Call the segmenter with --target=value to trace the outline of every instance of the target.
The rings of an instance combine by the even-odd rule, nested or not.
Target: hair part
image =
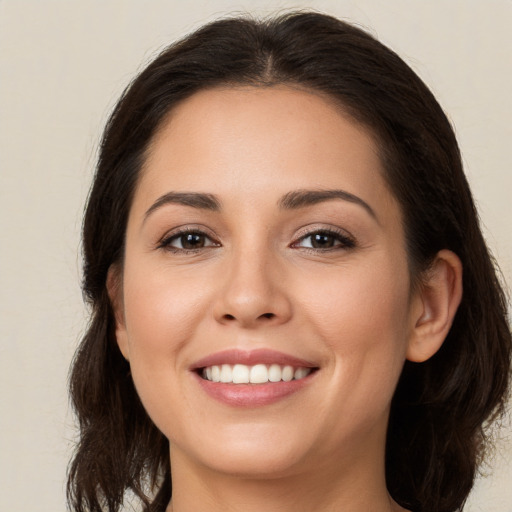
[[[401,206],[412,276],[420,278],[440,249],[450,249],[460,257],[464,268],[462,301],[450,332],[438,353],[422,364],[406,362],[392,404],[386,451],[386,474],[389,493],[401,505],[416,512],[451,512],[464,506],[486,443],[484,421],[503,413],[510,369],[511,334],[506,320],[506,300],[478,224],[478,217],[462,165],[458,146],[450,123],[428,88],[398,56],[361,29],[326,15],[301,11],[262,21],[241,17],[215,21],[163,51],[125,90],[106,126],[101,143],[99,160],[83,223],[84,294],[92,309],[90,324],[75,357],[70,377],[71,399],[79,421],[80,439],[68,472],[68,500],[73,512],[119,511],[128,490],[140,500],[147,512],[164,511],[171,496],[171,484],[168,441],[148,417],[137,395],[127,364],[116,345],[114,313],[105,287],[109,268],[122,264],[126,226],[132,200],[151,141],[168,114],[180,102],[201,90],[221,86],[268,87],[283,84],[301,87],[324,94],[376,136],[385,172],[385,179]]]

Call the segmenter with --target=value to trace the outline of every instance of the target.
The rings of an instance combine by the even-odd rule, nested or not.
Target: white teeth
[[[227,364],[223,364],[204,368],[202,372],[202,377],[207,380],[215,382],[242,384],[252,383],[253,384],[263,384],[269,382],[288,382],[294,379],[297,380],[304,378],[311,373],[311,368],[302,367],[296,368],[289,365],[283,366],[276,364],[267,365],[263,364],[259,364],[252,366],[240,364],[231,365]]]
[[[268,371],[266,366],[262,364],[254,365],[250,370],[250,375],[249,379],[250,383],[264,383],[268,382]]]
[[[288,382],[292,380],[294,376],[294,371],[293,367],[289,366],[285,366],[282,371],[282,380],[286,382]]]
[[[281,367],[280,366],[276,364],[272,364],[269,368],[268,373],[270,382],[277,382],[281,381],[282,375]]]
[[[240,364],[236,364],[233,368],[232,377],[232,382],[235,383],[249,383],[249,371],[250,373],[249,367]]]
[[[227,364],[223,364],[221,367],[220,376],[220,382],[227,383],[232,382],[233,380],[233,374],[231,366]]]
[[[211,367],[212,381],[215,382],[220,382],[220,367],[215,365]]]
[[[311,371],[307,368],[301,367],[303,368],[297,368],[294,373],[294,379],[298,380],[307,376],[310,372]]]

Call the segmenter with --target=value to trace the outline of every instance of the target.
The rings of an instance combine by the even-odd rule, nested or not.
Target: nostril
[[[240,317],[232,314],[227,313],[222,316],[222,317],[224,321],[230,321],[228,322],[236,321],[237,319],[241,321],[244,321],[242,314]],[[256,318],[252,317],[256,320],[259,319],[273,319],[277,317],[277,315],[269,312],[270,313],[264,313],[260,315],[259,314]]]

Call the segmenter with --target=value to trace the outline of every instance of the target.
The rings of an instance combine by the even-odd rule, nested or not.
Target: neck
[[[286,475],[275,475],[271,478],[227,475],[210,469],[190,459],[178,449],[173,448],[171,458],[173,489],[173,497],[166,512],[195,512],[202,509],[211,512],[260,512],[309,512],[313,510],[320,512],[337,512],[341,511],[360,512],[392,512],[405,511],[392,500],[386,489],[383,452],[379,464],[375,464],[375,453],[367,449],[356,458],[348,457],[349,462],[344,462],[333,465],[323,464],[308,465]]]

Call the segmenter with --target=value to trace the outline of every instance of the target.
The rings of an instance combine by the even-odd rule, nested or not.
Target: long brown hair
[[[107,271],[112,264],[122,262],[126,224],[137,179],[149,144],[167,113],[182,100],[203,89],[220,85],[241,84],[267,87],[279,84],[295,84],[330,95],[352,117],[366,126],[377,138],[387,180],[403,211],[411,274],[416,280],[442,248],[453,250],[462,261],[464,295],[451,330],[439,352],[424,364],[406,362],[392,403],[386,451],[386,475],[389,492],[399,504],[416,512],[452,512],[464,505],[485,447],[484,422],[503,412],[510,370],[511,337],[506,318],[506,300],[479,226],[477,212],[463,171],[458,146],[450,123],[428,88],[398,56],[361,29],[326,15],[308,12],[290,14],[263,21],[243,17],[220,20],[206,26],[162,52],[126,89],[105,127],[95,179],[89,197],[83,225],[84,293],[91,307],[91,322],[74,359],[70,380],[71,399],[78,418],[80,438],[69,470],[68,499],[72,511],[119,511],[127,491],[139,499],[146,511],[164,511],[171,496],[171,484],[168,442],[149,419],[135,391],[129,369],[116,344],[113,313],[106,289]]]

